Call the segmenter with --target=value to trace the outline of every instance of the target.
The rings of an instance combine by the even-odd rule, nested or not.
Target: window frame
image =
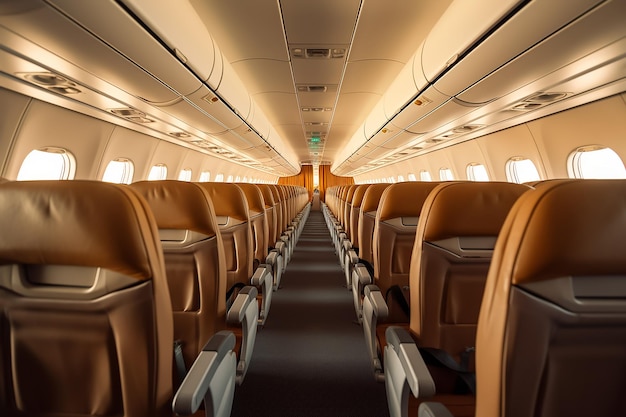
[[[131,184],[134,176],[134,164],[132,160],[128,158],[123,157],[119,157],[109,161],[100,181],[119,184]],[[111,179],[106,179],[107,173],[110,168],[112,163],[118,163],[123,164],[122,172],[119,181],[115,181]]]
[[[16,178],[17,181],[30,181],[34,180],[38,181],[49,180],[71,180],[75,179],[77,161],[73,154],[68,149],[57,147],[45,147],[37,149],[32,149],[26,156],[22,162]],[[60,155],[61,157],[60,161],[62,162],[61,171],[53,178],[47,173],[44,178],[34,174],[34,168],[23,165],[30,159],[37,158],[35,152],[41,154]],[[33,166],[40,165],[40,162],[33,162]],[[23,171],[27,169],[32,171],[29,173]]]

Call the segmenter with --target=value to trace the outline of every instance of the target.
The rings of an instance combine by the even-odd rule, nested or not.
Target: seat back
[[[254,253],[252,232],[249,215],[248,204],[244,193],[240,187],[231,183],[217,183],[205,182],[197,183],[208,192],[214,207],[225,252],[228,291],[231,292],[235,287],[249,285],[253,270]]]
[[[213,334],[226,328],[226,298],[227,284],[225,254],[212,202],[207,191],[196,183],[168,180],[162,181],[144,181],[133,183],[130,187],[134,189],[146,199],[155,217],[164,254],[166,273],[172,305],[174,321],[174,338],[182,342],[183,356],[188,369],[205,344]]]
[[[429,194],[439,183],[433,182],[403,182],[389,185],[382,194],[376,213],[373,235],[372,247],[374,276],[374,284],[379,287],[387,303],[389,310],[388,322],[408,322],[409,290],[409,271],[418,220],[425,200]]]
[[[263,195],[261,191],[257,185],[248,183],[239,183],[238,185],[243,191],[247,199],[253,238],[254,258],[254,268],[265,261],[268,253],[269,239],[269,227],[266,212],[266,207]]]
[[[353,197],[358,185],[350,185],[347,189],[343,211],[344,232],[346,233],[348,239],[350,239],[351,234],[351,230],[350,215],[352,211],[352,203]]]
[[[476,326],[486,278],[493,252],[494,245],[505,218],[515,201],[530,188],[524,185],[500,182],[450,182],[441,184],[430,193],[424,204],[418,224],[410,266],[410,296],[411,302],[410,327],[418,346],[440,349],[447,353],[460,364],[467,348],[475,346]]]
[[[562,180],[549,182],[522,196],[512,209],[503,227],[495,249],[479,317],[476,349],[478,397],[476,415],[485,417],[506,416],[569,417],[626,415],[626,274],[626,259],[624,247],[626,232],[626,180]]]
[[[268,186],[273,195],[275,203],[276,219],[276,241],[280,240],[280,237],[284,231],[283,224],[283,218],[285,215],[283,206],[282,201],[282,196],[278,189],[277,185],[270,184]]]
[[[129,187],[93,181],[4,182],[0,187],[0,318],[3,327],[0,342],[0,409],[5,417],[30,416],[171,416],[173,327],[171,305],[157,228],[148,203]]]
[[[359,248],[358,237],[358,225],[360,208],[363,200],[363,197],[368,188],[372,184],[361,184],[355,191],[352,201],[352,205],[350,215],[350,232],[349,237],[352,244],[352,247],[356,249]]]
[[[377,209],[383,192],[390,184],[372,184],[367,190],[364,195],[360,209],[358,225],[359,257],[361,260],[367,262],[369,266],[373,266],[373,248],[372,243]]]
[[[276,202],[273,194],[271,190],[269,185],[265,184],[257,184],[262,193],[265,205],[266,218],[268,226],[268,248],[273,248],[279,237],[277,226],[277,213]]]

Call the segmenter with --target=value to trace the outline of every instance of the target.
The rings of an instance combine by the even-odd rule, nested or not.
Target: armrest
[[[180,415],[190,415],[196,412],[204,400],[206,410],[213,410],[213,416],[220,410],[231,411],[235,385],[236,359],[233,350],[235,346],[236,339],[233,333],[228,331],[220,331],[214,335],[204,347],[194,362],[174,397],[171,410]]]
[[[346,238],[346,239],[343,240],[343,248],[345,252],[347,252],[352,249],[352,244],[350,240]]]
[[[273,291],[273,280],[272,267],[268,264],[260,264],[255,271],[251,279],[251,284],[261,288],[262,297],[258,321],[260,326],[264,325],[266,319],[269,313]]]
[[[365,296],[363,300],[362,321],[362,325],[372,365],[376,379],[380,381],[384,380],[384,374],[381,359],[379,356],[376,329],[377,324],[379,319],[383,319],[387,317],[388,313],[388,309],[383,296],[379,288],[374,285],[367,285],[364,290]]]
[[[284,243],[280,241],[280,249],[278,242],[276,248],[271,250],[266,258],[266,262],[271,266],[272,270],[273,290],[276,291],[279,287],[282,276],[283,268],[283,256],[281,250],[284,250]]]
[[[352,284],[352,272],[359,260],[358,256],[352,246],[351,242],[347,241],[350,247],[349,249],[346,249],[345,242],[344,243],[344,263],[343,261],[344,268],[344,272],[347,290],[352,290],[353,285]]]
[[[361,288],[362,288],[372,283],[372,278],[368,270],[365,266],[364,264],[357,263],[354,270],[356,273],[357,279]]]
[[[351,248],[347,251],[347,255],[350,264],[354,265],[358,264],[359,258],[355,250]]]
[[[420,404],[418,411],[418,417],[454,417],[452,413],[441,403],[429,402],[425,402]]]
[[[353,298],[355,310],[357,316],[357,320],[361,320],[362,316],[363,304],[362,298],[363,290],[364,286],[371,284],[372,279],[367,269],[364,264],[360,263],[356,263],[353,269],[351,278]]]
[[[383,319],[387,318],[389,310],[383,295],[379,288],[375,285],[366,285],[364,291],[364,296],[368,301],[372,308],[373,315],[374,313],[378,319]]]
[[[435,384],[414,340],[405,329],[392,326],[386,329],[386,337],[388,346],[392,348],[398,357],[404,371],[407,382],[414,396],[417,398],[429,397],[435,395]]]
[[[227,313],[226,319],[228,324],[237,326],[241,325],[242,331],[242,344],[237,367],[237,383],[241,384],[245,376],[252,354],[256,337],[258,322],[258,304],[256,299],[258,292],[255,287],[245,286],[238,294],[233,304]]]

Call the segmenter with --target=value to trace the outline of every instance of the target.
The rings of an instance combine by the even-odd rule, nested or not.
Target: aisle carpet
[[[265,325],[258,333],[254,352],[248,373],[242,386],[236,388],[232,417],[388,417],[384,383],[375,382],[368,359],[362,328],[356,324],[351,292],[345,288],[345,280],[321,212],[312,210],[283,278],[280,289],[274,293],[271,310]]]

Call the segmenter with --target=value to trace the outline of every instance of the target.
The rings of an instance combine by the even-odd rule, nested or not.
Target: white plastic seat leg
[[[236,356],[233,350],[235,346],[236,339],[233,333],[228,331],[220,331],[211,337],[195,360],[174,397],[171,409],[178,415],[191,415],[198,410],[202,402],[204,402],[205,416],[210,417],[225,417],[230,416],[234,397],[236,374]]]
[[[383,381],[384,375],[382,364],[378,355],[376,327],[379,320],[384,320],[388,315],[388,308],[380,289],[374,285],[367,285],[365,288],[365,296],[363,300],[363,308],[362,325],[371,362],[375,377],[377,381]]]
[[[239,385],[243,382],[248,368],[254,347],[258,323],[258,316],[259,310],[257,300],[257,296],[258,292],[256,288],[251,286],[246,286],[239,292],[227,314],[226,320],[228,324],[233,325],[241,326],[242,330],[242,345],[238,363],[236,380]]]
[[[261,288],[261,303],[259,310],[258,325],[263,326],[269,314],[271,304],[272,296],[274,290],[273,285],[273,280],[272,267],[268,264],[260,264],[255,271],[251,279],[251,285]]]
[[[386,330],[387,345],[384,350],[385,374],[385,381],[390,417],[408,417],[408,410],[409,394],[413,393],[416,398],[425,398],[432,397],[435,393],[435,384],[421,355],[413,339],[405,329],[392,326]],[[420,414],[420,416],[431,416],[428,414]],[[435,409],[441,409],[437,405]]]

